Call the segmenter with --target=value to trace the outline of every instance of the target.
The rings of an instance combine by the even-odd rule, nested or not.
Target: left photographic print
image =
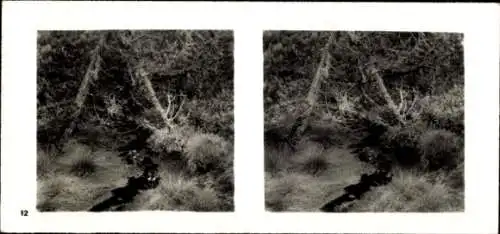
[[[37,46],[37,210],[42,211],[136,211],[145,210],[225,212],[234,210],[233,155],[233,32],[228,30],[101,30],[97,31],[38,31]]]

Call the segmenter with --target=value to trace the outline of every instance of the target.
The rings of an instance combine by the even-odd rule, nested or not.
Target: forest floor
[[[37,208],[42,211],[83,211],[88,210],[95,205],[110,197],[112,190],[127,185],[127,178],[140,176],[142,170],[136,165],[129,165],[120,156],[118,151],[92,147],[76,141],[69,141],[60,152],[48,149],[38,149],[38,193],[37,197],[38,203]],[[159,161],[159,175],[161,179],[158,187],[140,192],[131,202],[120,205],[116,210],[166,210],[189,211],[228,211],[233,209],[232,195],[225,193],[218,189],[218,186],[227,186],[228,182],[232,181],[232,171],[229,167],[225,176],[217,177],[194,175],[188,172],[186,161],[176,158],[165,158]],[[220,185],[221,181],[227,184]]]

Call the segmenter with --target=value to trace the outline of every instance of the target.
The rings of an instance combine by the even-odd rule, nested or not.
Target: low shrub
[[[424,168],[432,171],[435,170],[443,169],[447,170],[455,168],[463,159],[462,149],[463,149],[462,145],[458,136],[450,131],[444,130],[432,130],[423,134],[420,138],[419,146],[422,156],[422,160]]]
[[[292,165],[290,165],[293,169],[295,171],[306,174],[313,175],[317,175],[329,169],[330,163],[324,152],[324,149],[321,144],[315,144],[310,142],[306,142],[300,145],[301,149],[292,156],[290,157]]]
[[[418,141],[422,131],[424,130],[420,129],[410,126],[409,127],[395,128],[397,127],[391,129],[386,133],[382,136],[383,146],[385,152],[390,155],[395,162],[404,167],[414,167],[420,165],[421,159],[420,153],[418,147]]]
[[[464,89],[462,85],[456,85],[446,93],[438,96],[431,97],[428,103],[424,108],[422,112],[422,120],[426,122],[430,126],[437,129],[445,129],[453,132],[462,136],[464,132]]]
[[[232,159],[230,154],[231,152],[230,145],[222,138],[213,134],[196,134],[189,138],[186,144],[185,149],[187,160],[187,167],[190,173],[197,175],[204,174],[210,172],[220,171],[222,172],[226,170],[229,165],[228,161]]]

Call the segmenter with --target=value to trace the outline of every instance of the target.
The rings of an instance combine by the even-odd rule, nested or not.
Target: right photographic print
[[[267,211],[276,212],[464,212],[464,71],[463,34],[442,32],[334,31],[265,31],[263,36],[264,62],[264,79],[265,203]]]

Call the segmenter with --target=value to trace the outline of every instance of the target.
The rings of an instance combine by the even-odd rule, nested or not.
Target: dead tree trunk
[[[400,110],[391,97],[386,87],[382,78],[379,74],[377,69],[372,66],[367,68],[367,73],[374,79],[375,79],[377,85],[379,89],[382,94],[385,101],[389,108],[393,113],[394,115],[401,124],[405,124],[405,121],[401,115]],[[401,103],[405,102],[401,99]]]
[[[171,125],[168,116],[168,112],[164,109],[159,100],[157,97],[156,93],[148,76],[147,72],[144,71],[140,66],[136,72],[136,75],[145,87],[147,97],[153,105],[155,109],[160,115],[162,119],[165,126],[171,128]]]
[[[292,143],[296,142],[292,139],[295,139],[303,134],[308,124],[310,116],[313,110],[316,105],[318,97],[318,93],[321,87],[321,83],[325,77],[328,77],[328,73],[330,68],[330,56],[329,49],[333,43],[334,35],[335,34],[331,33],[325,46],[323,47],[320,61],[317,67],[309,90],[306,98],[305,99],[306,103],[303,108],[301,108],[299,115],[294,122],[294,123],[288,136]]]
[[[144,58],[140,54],[138,47],[134,44],[137,39],[146,35],[140,35],[133,38],[123,34],[119,34],[118,37],[123,45],[127,46],[133,55],[129,57],[132,62],[128,64],[128,71],[131,79],[139,84],[143,87],[144,94],[147,100],[153,104],[154,110],[158,113],[161,118],[162,126],[170,130],[174,129],[176,127],[173,121],[181,110],[184,103],[184,98],[179,104],[176,111],[174,111],[172,96],[169,94],[167,95],[168,103],[166,108],[163,107],[150,80],[150,72],[146,68]],[[137,122],[142,126],[146,127],[151,130],[156,131],[161,128],[156,127],[146,119]],[[186,32],[186,38],[188,41],[192,40],[191,32]]]
[[[94,49],[91,54],[91,59],[81,83],[76,97],[75,97],[73,110],[75,111],[71,115],[71,122],[65,130],[62,136],[59,141],[61,143],[65,141],[72,133],[81,114],[82,108],[84,104],[88,94],[90,84],[98,79],[98,74],[100,70],[101,66],[101,58],[100,54],[105,40],[105,35],[103,34],[100,38],[98,43]]]
[[[176,111],[174,111],[172,96],[167,94],[168,102],[166,110],[162,105],[159,100],[151,82],[149,78],[149,73],[147,72],[139,65],[132,74],[134,74],[134,77],[137,78],[140,83],[144,88],[147,99],[151,102],[163,121],[163,125],[170,130],[174,129],[176,125],[172,122],[177,116],[182,108],[184,102],[184,98],[179,104]],[[146,121],[146,122],[141,124],[149,127],[147,128],[158,130],[153,125]]]
[[[330,63],[330,58],[329,47],[330,49],[332,42],[333,44],[333,37],[334,37],[333,33],[332,33],[323,49],[321,58],[320,63],[319,63],[314,76],[306,99],[308,103],[311,107],[315,106],[317,101],[318,95],[318,91],[320,90],[320,86],[323,79],[329,75]]]

